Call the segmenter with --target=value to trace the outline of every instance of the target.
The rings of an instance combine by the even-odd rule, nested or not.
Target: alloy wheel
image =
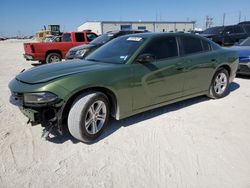
[[[50,59],[50,63],[56,62],[60,61],[60,58],[58,56],[54,55],[55,56],[51,56]]]
[[[104,124],[107,117],[107,108],[104,102],[100,100],[99,100],[95,102],[90,106],[90,107],[87,112],[85,120],[85,127],[87,132],[92,135],[95,134],[101,130]]]
[[[214,82],[214,90],[216,94],[220,95],[224,92],[227,87],[228,81],[227,77],[225,73],[222,72],[218,74]]]

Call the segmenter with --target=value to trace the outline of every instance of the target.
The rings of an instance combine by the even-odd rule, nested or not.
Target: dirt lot
[[[27,120],[16,107],[9,104],[8,99],[10,94],[7,86],[10,80],[23,69],[32,67],[30,62],[26,62],[22,56],[23,51],[22,46],[23,41],[11,40],[0,42],[0,150],[0,187],[23,187],[107,187],[196,187],[243,188],[250,187],[250,78],[236,78],[230,87],[231,93],[225,98],[218,100],[210,100],[204,96],[171,105],[131,117],[121,121],[112,120],[109,128],[102,138],[96,143],[89,145],[77,142],[68,135],[51,141],[46,141],[41,138],[42,130],[40,126],[32,127],[26,124]]]

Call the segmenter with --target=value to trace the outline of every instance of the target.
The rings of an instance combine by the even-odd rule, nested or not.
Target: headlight
[[[56,100],[58,98],[57,95],[54,94],[49,92],[42,92],[38,93],[25,93],[24,96],[24,103],[32,103],[39,104],[52,102]]]
[[[87,51],[88,53],[89,49],[84,49],[76,51],[76,54],[74,54],[78,57],[83,57],[86,53]]]

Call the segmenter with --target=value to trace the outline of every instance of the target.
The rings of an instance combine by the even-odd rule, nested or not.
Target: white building
[[[151,21],[137,21],[139,22],[133,21],[89,21],[84,23],[76,29],[79,31],[87,30],[91,30],[94,32],[98,34],[102,34],[108,32],[108,31],[121,30],[132,30],[130,29],[137,30],[147,30],[153,32],[176,32],[181,31],[185,32],[187,31],[194,30],[195,26],[195,21],[183,22],[175,22],[159,21],[155,22]]]

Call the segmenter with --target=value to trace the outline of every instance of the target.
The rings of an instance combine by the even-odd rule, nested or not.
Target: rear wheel
[[[49,53],[46,58],[46,63],[51,63],[61,61],[62,57],[61,56],[59,53]]]
[[[107,98],[103,93],[97,92],[95,93],[86,93],[82,95],[81,95],[76,99],[71,108],[68,117],[68,124],[69,132],[70,132],[72,136],[81,141],[85,142],[89,142],[93,141],[99,137],[102,133],[107,125],[109,117],[109,103]]]
[[[209,91],[209,97],[212,98],[216,99],[224,97],[228,92],[229,80],[229,74],[227,70],[223,68],[220,68],[215,74],[211,83]]]

